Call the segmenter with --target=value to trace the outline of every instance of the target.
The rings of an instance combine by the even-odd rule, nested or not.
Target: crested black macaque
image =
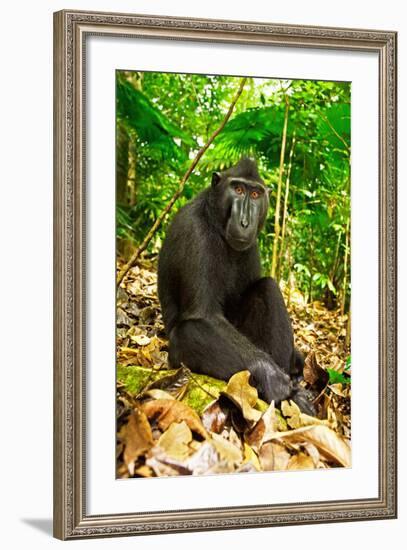
[[[237,165],[221,173],[214,172],[210,186],[179,210],[171,224],[159,255],[158,276],[158,290],[166,332],[169,338],[169,362],[174,369],[183,363],[193,371],[226,380],[240,370],[250,370],[250,381],[258,390],[260,396],[268,402],[274,401],[278,403],[287,398],[293,399],[305,413],[314,414],[313,407],[306,392],[298,387],[299,376],[302,372],[303,358],[294,345],[292,327],[280,289],[274,279],[261,276],[257,237],[266,219],[269,203],[269,192],[258,172],[256,162],[244,157]]]

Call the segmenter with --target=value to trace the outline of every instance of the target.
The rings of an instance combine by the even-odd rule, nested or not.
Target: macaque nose
[[[241,221],[241,226],[245,229],[249,226],[249,222],[247,218],[242,218]]]

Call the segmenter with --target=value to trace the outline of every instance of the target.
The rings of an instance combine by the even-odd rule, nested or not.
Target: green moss
[[[182,400],[199,414],[201,414],[205,407],[211,402],[218,397],[220,392],[226,387],[226,383],[208,376],[193,373],[186,392]],[[117,365],[117,381],[124,384],[126,391],[133,395],[140,393],[147,385],[168,375],[174,374],[177,370],[167,370],[153,371],[152,369],[139,366],[127,366]]]
[[[186,392],[181,400],[188,405],[200,415],[208,404],[219,397],[220,392],[226,388],[227,383],[209,376],[193,373]],[[168,375],[176,373],[176,369],[155,371],[149,368],[138,366],[129,366],[117,365],[117,381],[123,383],[126,390],[132,395],[136,395],[142,391],[147,385]],[[259,399],[256,404],[256,409],[264,412],[268,408],[268,404]],[[276,411],[278,417],[281,422],[281,429],[286,429],[286,424],[279,411]]]
[[[117,381],[124,384],[126,391],[133,395],[137,395],[146,385],[175,371],[162,370],[160,371],[153,371],[152,369],[139,366],[127,366],[117,365]]]
[[[268,409],[269,405],[264,401],[260,399],[258,399],[254,407],[256,409],[263,413]]]
[[[226,386],[226,382],[204,375],[194,374],[188,386],[188,389],[183,399],[183,401],[196,411],[200,415],[207,405],[219,397],[220,392],[224,390]]]

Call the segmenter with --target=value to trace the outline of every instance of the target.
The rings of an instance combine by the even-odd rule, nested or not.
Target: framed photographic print
[[[344,29],[71,11],[54,14],[54,307],[54,535],[61,539],[268,526],[272,525],[396,518],[396,32]]]

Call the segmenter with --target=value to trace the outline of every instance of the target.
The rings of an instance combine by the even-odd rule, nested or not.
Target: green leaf
[[[337,291],[331,280],[328,277],[327,281],[327,285],[329,289],[330,289],[332,293],[336,295]]]
[[[132,84],[123,78],[118,78],[116,87],[117,101],[117,117],[124,121],[135,131],[140,139],[146,143],[153,144],[157,147],[173,151],[178,148],[173,138],[179,138],[186,143],[191,146],[195,145],[194,140],[170,121],[158,108],[154,106],[148,98],[140,91],[134,88]]]
[[[338,384],[336,383],[348,384],[351,382],[350,377],[344,374],[334,370],[335,369],[328,368],[326,369],[329,375],[329,384]]]

